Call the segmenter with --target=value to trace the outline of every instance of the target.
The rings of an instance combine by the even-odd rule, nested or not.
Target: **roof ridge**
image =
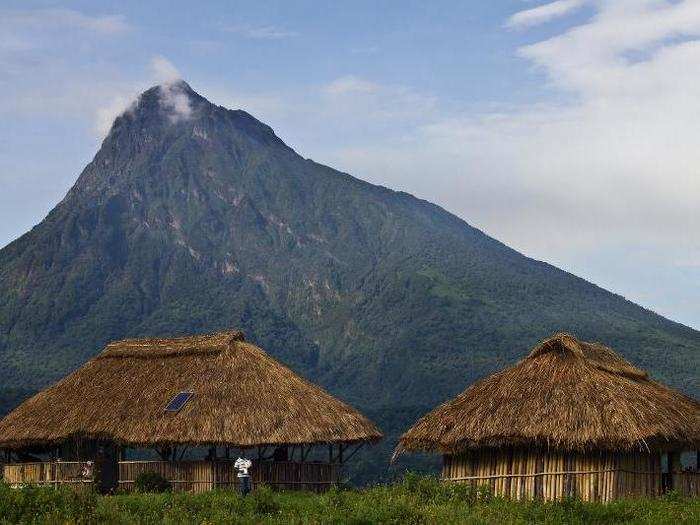
[[[531,359],[547,353],[555,351],[561,354],[565,353],[579,358],[586,359],[582,347],[581,342],[574,336],[566,332],[556,332],[553,336],[549,337],[541,342],[536,346],[532,350],[525,359]]]
[[[598,342],[591,342],[579,340],[572,334],[565,332],[558,332],[544,340],[534,348],[525,359],[527,360],[536,358],[547,353],[554,352],[580,359],[587,365],[601,371],[626,377],[637,380],[649,380],[648,372],[633,365],[623,357],[607,346]]]
[[[97,358],[101,359],[130,357],[144,359],[193,355],[199,354],[203,355],[218,354],[229,347],[233,342],[245,342],[245,337],[243,332],[239,330],[229,330],[212,333],[170,338],[139,338],[119,340],[109,343]]]
[[[244,332],[240,330],[231,329],[229,330],[223,330],[215,332],[172,337],[142,337],[128,338],[112,341],[107,344],[106,348],[123,344],[133,344],[151,345],[160,343],[175,342],[182,342],[196,340],[205,340],[222,338],[226,336],[231,336],[232,340],[246,341]]]

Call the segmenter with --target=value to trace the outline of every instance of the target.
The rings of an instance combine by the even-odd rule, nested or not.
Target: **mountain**
[[[537,341],[561,329],[609,345],[659,379],[697,396],[700,390],[700,333],[664,318],[555,267],[525,257],[435,205],[407,194],[367,183],[298,155],[267,126],[243,111],[232,111],[210,103],[182,81],[149,89],[116,121],[101,147],[67,195],[40,224],[0,251],[0,386],[5,411],[32,392],[66,374],[97,353],[107,341],[129,336],[174,335],[240,327],[250,340],[372,417],[387,433],[385,444],[358,464],[364,476],[382,471],[397,435],[433,406],[463,390],[468,383],[522,357]]]

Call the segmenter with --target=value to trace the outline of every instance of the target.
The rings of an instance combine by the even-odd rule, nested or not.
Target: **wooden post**
[[[216,449],[215,447],[212,455],[211,466],[212,473],[211,474],[212,485],[212,489],[216,489],[217,487],[217,468],[216,453]]]
[[[669,453],[669,463],[670,485],[671,490],[680,488],[676,482],[678,480],[679,482],[681,478],[680,474],[681,472],[680,453],[678,452]]]

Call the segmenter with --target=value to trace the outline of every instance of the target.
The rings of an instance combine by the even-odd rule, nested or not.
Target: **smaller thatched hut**
[[[5,472],[18,478],[35,476],[37,481],[55,481],[58,464],[65,469],[80,470],[84,476],[72,475],[74,481],[95,477],[81,461],[96,460],[95,468],[101,475],[103,489],[116,485],[129,490],[140,471],[155,470],[169,479],[176,489],[200,490],[236,483],[231,452],[248,454],[254,460],[252,481],[290,488],[324,489],[337,481],[339,465],[363,444],[378,441],[383,435],[365,416],[295,373],[246,340],[241,332],[222,333],[170,339],[134,339],[110,343],[102,353],[62,380],[26,401],[0,422],[0,447],[20,455],[29,451],[47,452],[65,461],[19,463],[5,467]],[[140,447],[158,450],[160,461],[125,460],[124,450]],[[186,450],[201,447],[210,450],[206,460],[182,461]]]
[[[542,342],[523,360],[470,386],[463,393],[427,414],[402,436],[394,457],[406,451],[427,451],[443,453],[442,479],[479,485],[488,485],[494,493],[507,497],[555,499],[567,496],[577,496],[585,500],[608,501],[619,497],[657,495],[671,487],[688,494],[700,494],[698,470],[682,471],[678,452],[700,448],[700,403],[649,378],[647,373],[637,368],[602,344],[579,341],[570,335],[560,333]]]

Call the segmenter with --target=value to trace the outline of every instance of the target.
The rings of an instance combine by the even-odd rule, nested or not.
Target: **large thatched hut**
[[[443,479],[480,486],[488,485],[495,494],[518,499],[537,497],[547,499],[576,496],[585,500],[608,501],[620,497],[659,494],[670,487],[691,494],[700,494],[696,454],[693,468],[683,471],[678,454],[684,450],[697,450],[700,445],[700,403],[656,381],[602,344],[579,341],[570,335],[559,333],[539,344],[520,362],[473,384],[461,394],[426,415],[401,437],[394,457],[406,451],[438,452],[443,455]]]
[[[77,482],[93,480],[98,472],[103,489],[119,486],[129,490],[138,474],[147,470],[161,473],[172,482],[175,489],[201,490],[237,483],[232,461],[239,454],[253,458],[253,483],[320,490],[337,482],[339,465],[363,444],[379,440],[383,436],[371,421],[346,404],[288,369],[256,346],[245,341],[242,332],[228,332],[171,339],[134,339],[110,343],[102,353],[62,380],[23,403],[0,422],[0,447],[12,453],[14,462],[5,466],[5,479],[11,482]],[[127,459],[125,452],[143,458],[144,448],[158,451],[158,460]]]

